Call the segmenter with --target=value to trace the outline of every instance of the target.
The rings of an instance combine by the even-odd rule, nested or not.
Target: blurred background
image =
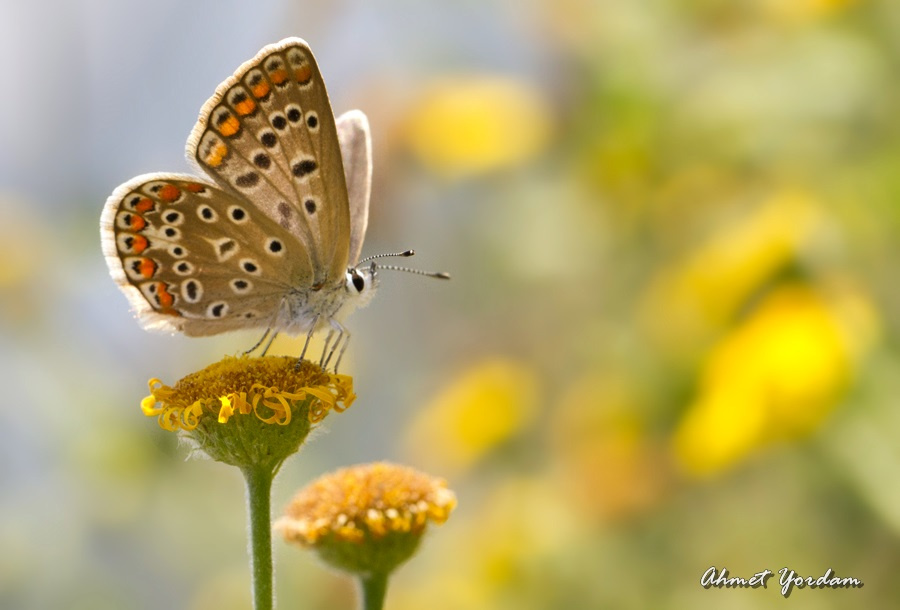
[[[900,287],[894,262],[900,258],[900,80],[900,4],[891,0],[608,0],[256,2],[3,1],[0,56],[6,80],[0,124],[0,605],[12,609],[241,609],[250,607],[243,486],[238,472],[211,461],[185,461],[187,450],[138,409],[151,376],[169,382],[255,343],[257,332],[193,340],[142,332],[107,272],[99,247],[98,222],[104,200],[120,182],[148,171],[189,171],[182,150],[201,106],[223,79],[266,44],[294,34],[309,40],[327,82],[335,113],[363,108],[373,131],[375,176],[365,254],[416,248],[415,267],[452,272],[450,283],[384,272],[378,298],[348,321],[354,336],[343,369],[354,376],[358,400],[285,465],[272,504],[279,513],[296,490],[325,471],[386,458],[447,478],[460,503],[448,523],[429,532],[418,556],[392,579],[389,609],[762,608],[780,600],[776,576],[765,590],[703,590],[699,578],[711,565],[746,578],[764,569],[859,578],[864,589],[794,591],[793,608],[896,607],[900,600],[900,495],[895,478],[900,467]],[[275,539],[279,608],[354,608],[353,583]],[[297,354],[299,342],[280,339],[273,352]]]

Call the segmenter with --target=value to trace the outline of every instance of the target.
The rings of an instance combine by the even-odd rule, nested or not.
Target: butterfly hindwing
[[[222,83],[201,111],[199,120],[188,141],[188,155],[225,190],[250,200],[272,220],[297,238],[305,247],[312,273],[306,288],[342,282],[350,251],[350,214],[347,190],[335,122],[322,77],[308,45],[299,38],[291,38],[263,48],[254,58],[240,67],[233,76]]]
[[[367,226],[372,174],[372,160],[371,139],[368,121],[364,113],[358,110],[352,110],[341,115],[336,121],[338,137],[342,155],[348,193],[350,213],[350,231],[349,260],[351,265],[355,265],[359,259]]]
[[[116,189],[107,201],[101,221],[103,250],[114,278],[126,294],[144,328],[184,332],[188,335],[210,335],[234,329],[270,325],[277,315],[283,297],[293,286],[308,284],[312,275],[309,260],[303,253],[304,245],[282,227],[241,198],[189,175],[169,174],[147,174],[130,180]]]

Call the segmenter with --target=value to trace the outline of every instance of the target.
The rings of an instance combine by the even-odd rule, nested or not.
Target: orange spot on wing
[[[286,81],[288,77],[287,71],[283,68],[279,68],[270,73],[270,77],[273,83],[277,85],[280,85]]]
[[[157,285],[157,292],[158,302],[161,308],[164,310],[171,308],[174,303],[174,296],[168,292],[168,286],[163,282],[159,282]],[[167,310],[165,313],[169,313]]]
[[[237,118],[233,116],[230,116],[216,127],[222,136],[228,137],[237,133],[240,128],[240,123]]]
[[[149,241],[146,237],[139,235],[134,235],[133,238],[132,251],[139,254],[146,250],[149,245]]]
[[[138,202],[134,207],[135,211],[143,213],[154,210],[155,208],[155,203],[149,198],[145,197]]]
[[[245,116],[255,111],[256,107],[256,103],[252,100],[248,98],[240,102],[234,106],[235,111],[241,116]]]
[[[212,167],[218,167],[222,162],[228,153],[228,149],[226,145],[220,142],[210,150],[209,154],[206,157],[206,163]]]
[[[184,183],[183,186],[184,189],[190,192],[196,193],[205,192],[205,186],[199,183]]]
[[[312,71],[310,65],[306,64],[295,69],[295,77],[298,83],[302,84],[306,84],[312,76]]]
[[[146,220],[142,217],[136,214],[132,214],[130,218],[130,228],[135,231],[140,231],[145,228],[147,224]]]
[[[259,83],[251,88],[251,94],[258,99],[265,97],[269,92],[270,88],[267,82],[263,80]]]
[[[142,258],[140,261],[138,270],[142,277],[149,279],[155,274],[158,268],[158,264],[152,259],[148,258]]]
[[[171,184],[166,184],[159,190],[158,195],[162,201],[167,203],[171,203],[178,199],[181,193],[181,191],[175,186]]]

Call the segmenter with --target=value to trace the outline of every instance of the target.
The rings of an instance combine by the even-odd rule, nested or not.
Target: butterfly
[[[367,303],[376,291],[378,268],[399,269],[445,279],[449,275],[376,264],[373,259],[385,256],[410,256],[412,251],[359,259],[367,225],[372,173],[371,135],[367,118],[360,110],[349,111],[335,120],[319,68],[306,41],[290,37],[265,47],[221,84],[203,107],[186,145],[186,156],[204,178],[187,174],[153,173],[138,176],[117,187],[105,203],[100,225],[102,249],[112,277],[124,293],[143,328],[203,337],[237,329],[264,328],[266,332],[251,352],[272,332],[264,354],[277,332],[308,335],[301,359],[314,332],[330,328],[320,364],[325,368],[343,338],[343,344],[335,362],[335,372],[351,335],[340,321],[352,310]]]

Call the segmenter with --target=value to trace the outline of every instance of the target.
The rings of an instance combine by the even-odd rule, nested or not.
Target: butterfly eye
[[[354,287],[356,288],[357,292],[361,293],[365,287],[365,282],[362,276],[354,269],[352,272],[352,282]]]

